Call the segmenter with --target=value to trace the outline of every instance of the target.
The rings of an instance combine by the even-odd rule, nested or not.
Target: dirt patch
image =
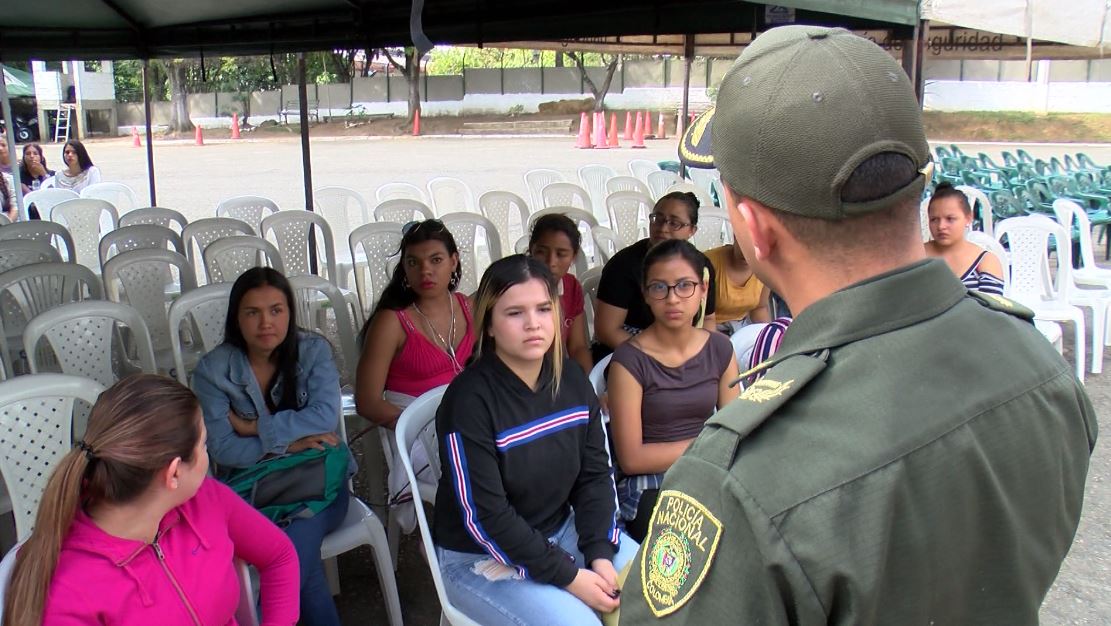
[[[923,116],[928,138],[958,141],[1099,143],[1111,142],[1111,114],[1056,114],[1038,115],[1030,113],[1006,112],[940,112],[926,111]]]

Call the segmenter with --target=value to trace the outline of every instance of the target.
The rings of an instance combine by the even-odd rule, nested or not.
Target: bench
[[[299,116],[300,112],[299,104],[299,100],[290,100],[285,102],[284,107],[278,112],[283,124],[288,124],[288,118],[290,115]],[[307,100],[308,116],[310,121],[320,122],[318,105],[318,101],[314,100]]]

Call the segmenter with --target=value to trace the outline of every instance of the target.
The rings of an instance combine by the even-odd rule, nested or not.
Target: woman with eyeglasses
[[[595,309],[595,344],[593,354],[596,363],[630,338],[649,326],[654,318],[644,299],[640,279],[643,262],[650,248],[669,240],[689,240],[697,231],[699,201],[692,192],[672,192],[661,197],[656,203],[650,216],[649,237],[633,244],[616,253],[604,267],[599,284]],[[712,266],[707,259],[704,264],[708,273],[705,315],[700,324],[709,330],[715,328],[715,279]]]
[[[356,378],[356,407],[360,415],[383,427],[393,429],[404,408],[423,393],[452,381],[465,365],[473,347],[471,308],[468,298],[456,291],[462,277],[462,270],[456,243],[449,230],[437,219],[406,224],[399,251],[400,259],[389,282],[361,333],[363,347]],[[389,480],[391,503],[409,488],[403,471],[393,471]],[[410,533],[415,526],[415,515],[410,505],[395,508],[393,512],[404,530]],[[414,468],[427,466],[427,454],[419,444],[413,451]],[[401,468],[399,459],[392,467]]]
[[[737,397],[738,391],[728,385],[739,374],[732,344],[725,335],[701,328],[702,300],[709,288],[702,278],[706,258],[687,241],[670,240],[653,247],[646,255],[641,279],[643,297],[655,319],[646,329],[615,349],[608,374],[609,405],[615,457],[621,476],[617,485],[621,516],[625,521],[627,533],[636,541],[643,540],[664,474],[700,432],[706,419],[716,410]]]

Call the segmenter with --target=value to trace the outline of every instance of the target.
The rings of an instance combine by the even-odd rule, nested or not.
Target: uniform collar
[[[954,306],[967,295],[967,290],[942,260],[932,259],[919,262],[873,277],[840,290],[814,303],[795,318],[785,333],[775,360],[793,354],[813,353],[910,326],[939,315]]]

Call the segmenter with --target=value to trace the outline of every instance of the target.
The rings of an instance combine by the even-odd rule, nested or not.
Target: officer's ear
[[[769,208],[752,198],[737,195],[726,186],[725,195],[730,209],[729,213],[735,236],[739,239],[743,252],[755,259],[762,261],[769,258],[781,239],[782,225]]]

